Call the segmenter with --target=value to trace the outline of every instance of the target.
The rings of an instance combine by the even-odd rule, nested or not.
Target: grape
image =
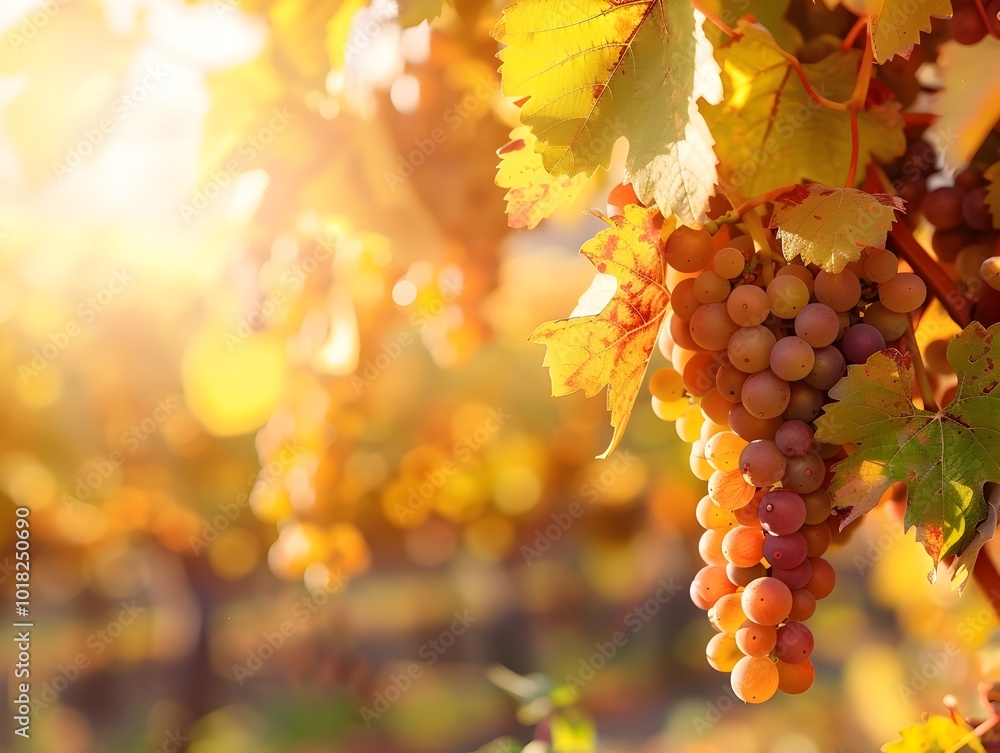
[[[933,373],[941,375],[955,374],[954,368],[947,358],[947,351],[949,343],[948,339],[938,339],[930,342],[924,350],[923,357],[928,370]]]
[[[850,271],[846,270],[839,273],[820,271],[815,278],[815,296],[818,301],[828,306],[836,312],[845,312],[850,310],[858,303],[861,293],[861,285],[857,275]]]
[[[720,366],[721,360],[714,353],[707,351],[696,351],[681,371],[686,390],[693,396],[700,397],[706,393],[710,388],[714,387],[716,374]]]
[[[679,316],[677,312],[670,312],[667,317],[667,328],[674,343],[687,351],[695,351],[700,349],[690,332],[690,323]],[[682,371],[682,365],[672,358],[673,365],[677,370]]]
[[[746,505],[752,497],[755,489],[745,481],[738,470],[727,472],[715,471],[708,480],[708,492],[714,503],[727,510],[735,510]]]
[[[960,250],[975,241],[975,236],[973,232],[963,227],[952,230],[946,230],[936,229],[932,235],[931,246],[938,258],[942,261],[954,261]]]
[[[707,529],[720,529],[725,532],[737,525],[734,515],[731,511],[724,510],[713,503],[708,495],[704,495],[696,507],[696,518],[701,527]]]
[[[984,260],[980,268],[980,275],[989,286],[996,290],[1000,290],[1000,256],[992,256]]]
[[[779,678],[778,688],[784,693],[793,695],[802,693],[809,689],[813,683],[815,676],[815,668],[809,659],[795,664],[779,660],[775,664]]]
[[[777,578],[786,584],[793,593],[793,601],[795,591],[799,589],[803,589],[811,576],[811,564],[807,559],[795,567],[786,569],[780,568],[773,568],[772,572],[772,576]]]
[[[689,321],[694,312],[702,305],[695,295],[695,278],[685,278],[676,284],[671,291],[670,298],[670,305],[673,311],[678,316],[685,321]]]
[[[681,226],[672,232],[667,239],[664,254],[667,264],[681,272],[695,272],[704,268],[712,256],[713,246],[712,236],[706,230]]]
[[[753,415],[759,418],[775,418],[781,415],[788,405],[790,398],[790,391],[788,383],[775,375],[772,371],[768,369],[751,375],[744,384],[741,393],[741,397],[744,407]]]
[[[949,30],[953,39],[960,45],[974,45],[983,39],[986,35],[988,30],[975,6],[971,5],[955,9],[949,25]]]
[[[716,302],[703,305],[695,311],[689,324],[690,333],[692,338],[699,347],[708,350],[722,350],[726,348],[731,337],[737,331],[738,327],[729,316],[727,312],[726,304]]]
[[[956,173],[954,180],[955,187],[961,191],[966,192],[985,184],[985,180],[979,170],[973,166],[969,165]]]
[[[776,433],[775,442],[781,452],[788,457],[800,457],[814,450],[817,445],[813,430],[806,422],[799,420],[790,420],[783,424]]]
[[[818,489],[812,492],[801,495],[807,511],[805,524],[809,525],[813,525],[825,522],[829,517],[832,511],[832,498],[828,491],[824,489]]]
[[[724,567],[728,562],[722,551],[722,543],[726,532],[721,529],[709,529],[704,531],[699,541],[699,554],[705,563],[711,565],[718,565]]]
[[[680,439],[687,444],[691,444],[700,438],[700,432],[704,419],[698,406],[690,403],[682,415],[676,420],[674,425],[677,434]]]
[[[788,458],[786,470],[781,480],[782,486],[787,489],[800,494],[812,492],[820,488],[825,477],[826,469],[823,459],[816,452],[811,452],[799,457]]]
[[[681,416],[689,404],[686,398],[668,402],[664,402],[653,396],[651,402],[653,413],[662,420],[667,421],[674,421]]]
[[[929,192],[925,198],[922,207],[923,215],[936,229],[944,231],[956,229],[962,224],[963,219],[962,206],[964,198],[964,192],[953,187],[942,187]]]
[[[712,609],[717,625],[726,633],[733,636],[746,620],[741,603],[741,596],[733,592],[720,598]],[[734,637],[732,646],[736,646]]]
[[[706,611],[716,604],[719,598],[727,594],[736,592],[736,586],[731,583],[726,576],[725,568],[717,565],[708,565],[700,570],[693,579],[690,588],[690,593],[693,603],[701,609]]]
[[[779,677],[776,665],[768,657],[757,657],[743,656],[732,670],[731,681],[732,688],[737,697],[748,703],[762,703],[773,697],[777,690],[779,682]]]
[[[973,244],[962,249],[955,258],[955,273],[959,280],[966,281],[971,280],[977,276],[983,262],[995,253],[989,244]]]
[[[717,433],[728,430],[728,426],[723,424],[716,423],[706,416],[701,429],[700,437],[706,441],[706,448],[708,440],[712,438]]]
[[[734,405],[729,414],[729,423],[732,431],[747,441],[752,441],[758,439],[769,439],[774,437],[777,429],[783,421],[780,417],[765,419],[754,416],[742,405]]]
[[[729,247],[735,248],[740,251],[748,255],[751,255],[755,253],[755,245],[750,235],[735,235],[729,242]]]
[[[765,531],[779,536],[796,532],[804,524],[806,516],[806,509],[805,504],[799,495],[779,488],[769,492],[762,498],[758,513],[761,526]]]
[[[709,480],[714,471],[704,456],[704,449],[706,441],[699,438],[696,442],[692,443],[690,454],[690,467],[693,475],[698,479],[704,481]]]
[[[870,356],[886,347],[885,339],[879,330],[868,324],[860,323],[849,328],[844,336],[842,344],[843,352],[851,363],[858,364],[865,363]]]
[[[813,348],[804,340],[797,337],[785,337],[776,343],[770,352],[770,368],[779,377],[787,381],[795,381],[803,378],[810,373],[815,361]]]
[[[777,536],[769,534],[764,540],[764,557],[772,567],[777,568],[789,569],[797,566],[807,558],[807,544],[803,535],[797,531],[790,534]]]
[[[765,657],[775,648],[777,637],[777,629],[771,625],[761,625],[747,619],[737,630],[735,638],[738,648],[743,654],[753,657]]]
[[[838,314],[830,307],[820,303],[810,303],[796,316],[794,326],[796,335],[815,348],[824,347],[830,345],[836,340],[840,330],[840,324]]]
[[[726,303],[728,313],[732,320],[741,326],[752,327],[760,324],[765,321],[770,312],[770,303],[766,292],[760,288],[753,285],[742,285],[732,291]]]
[[[785,457],[780,451],[774,441],[766,439],[759,439],[751,442],[743,448],[739,458],[739,468],[744,479],[749,483],[756,487],[772,486],[780,481],[785,472],[787,462]]]
[[[807,422],[815,420],[820,414],[822,408],[826,401],[825,393],[802,382],[795,382],[790,385],[791,392],[789,404],[783,415],[786,419]]]
[[[736,331],[728,342],[727,353],[731,364],[741,371],[751,374],[764,370],[768,367],[771,354],[776,342],[775,335],[766,327],[758,325],[753,327],[744,327]]]
[[[872,249],[864,263],[864,273],[866,278],[874,283],[883,283],[893,278],[898,273],[898,260],[895,254],[885,249]]]
[[[800,588],[792,590],[793,605],[788,617],[789,621],[803,621],[808,619],[815,613],[816,605],[816,599],[810,591],[805,588]],[[811,561],[809,561],[811,578]]]
[[[737,664],[744,656],[737,646],[735,639],[732,635],[722,632],[713,636],[708,643],[706,649],[706,657],[709,664],[712,668],[720,672],[732,672]]]
[[[908,313],[917,309],[924,301],[926,297],[926,286],[922,279],[913,273],[901,273],[888,282],[879,286],[879,299],[887,309],[901,313]]]
[[[812,273],[804,266],[800,264],[790,263],[780,268],[775,274],[776,277],[792,276],[797,278],[805,284],[810,295],[814,293],[814,279]]]
[[[990,34],[995,37],[1000,37],[1000,0],[993,0],[986,5],[987,28]]]
[[[792,664],[802,662],[809,658],[814,646],[814,639],[810,629],[800,622],[791,622],[778,628],[777,633],[777,639],[774,654],[780,660]]]
[[[694,292],[696,299],[703,304],[716,303],[725,301],[729,295],[731,286],[728,280],[712,270],[705,270],[695,279]]]
[[[843,356],[838,349],[832,346],[828,346],[815,350],[815,363],[809,375],[804,378],[805,383],[815,388],[826,392],[836,384],[846,372],[846,363]]]
[[[649,384],[649,390],[656,397],[663,401],[668,402],[679,399],[683,396],[683,380],[680,374],[672,368],[659,368],[651,376]]]
[[[706,418],[712,421],[717,426],[728,427],[728,414],[732,406],[731,402],[721,395],[715,387],[711,387],[701,398],[701,409]]]
[[[785,620],[791,608],[792,602],[791,590],[781,581],[772,577],[763,577],[749,583],[742,593],[742,606],[749,620],[762,625],[771,625],[776,626]]]
[[[795,276],[787,276],[775,277],[767,287],[767,294],[771,311],[781,319],[792,319],[808,304],[810,293],[804,282]]]
[[[766,576],[767,572],[766,568],[761,562],[751,567],[741,568],[731,564],[727,565],[726,570],[728,579],[738,587],[744,587],[752,581],[758,578]]]
[[[822,557],[810,559],[812,567],[812,572],[809,582],[806,587],[815,597],[817,600],[825,598],[832,592],[836,582],[836,575],[832,566]]]
[[[718,471],[729,471],[738,467],[740,454],[748,443],[731,431],[722,431],[711,438],[706,445],[706,458]]]
[[[872,326],[880,332],[886,342],[897,340],[905,334],[909,319],[907,314],[891,311],[884,306],[880,301],[875,301],[866,308],[864,314],[864,323]]]
[[[631,185],[623,184],[619,184],[610,190],[607,202],[608,216],[622,216],[624,207],[631,204],[641,204]]]
[[[829,527],[826,522],[822,522],[814,525],[805,525],[801,528],[801,532],[807,543],[807,556],[810,558],[820,557],[826,552],[830,545],[832,535]]]
[[[747,505],[733,511],[734,516],[739,524],[745,526],[759,529],[759,518],[758,513],[761,500],[765,492],[761,490],[757,490]]]
[[[748,374],[736,368],[732,363],[727,361],[721,365],[716,377],[716,388],[723,397],[731,403],[740,403],[742,387],[748,376]]]
[[[739,526],[730,530],[725,534],[721,546],[721,552],[726,561],[739,568],[750,568],[760,563],[763,557],[763,545],[764,537],[759,528],[754,528],[746,526]]]
[[[745,269],[746,263],[743,252],[738,249],[731,247],[726,247],[718,251],[713,260],[713,268],[714,272],[723,278],[731,280],[740,276]]]

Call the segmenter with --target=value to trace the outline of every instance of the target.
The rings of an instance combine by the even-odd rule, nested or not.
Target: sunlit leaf
[[[901,731],[901,739],[884,745],[881,749],[883,753],[945,753],[953,749],[960,743],[964,743],[959,752],[985,753],[983,746],[968,724],[960,718],[955,719],[938,715],[930,715],[923,723],[911,726]]]
[[[919,43],[921,34],[931,32],[931,18],[951,18],[952,9],[950,0],[896,0],[843,0],[843,4],[858,15],[867,17],[875,62],[882,64],[897,54],[908,57],[913,46]],[[838,0],[826,0],[827,6],[833,8],[838,4]]]

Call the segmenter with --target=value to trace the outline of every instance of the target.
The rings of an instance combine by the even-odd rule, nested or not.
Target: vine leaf
[[[549,322],[538,327],[529,337],[529,341],[546,345],[545,366],[549,367],[553,395],[559,397],[582,389],[588,398],[608,386],[607,402],[614,431],[609,447],[600,457],[607,457],[619,443],[631,413],[652,353],[669,298],[665,285],[666,268],[661,237],[663,219],[655,209],[629,204],[622,215],[607,220],[614,226],[599,233],[582,247],[581,251],[599,271],[617,277],[617,291],[600,313]]]
[[[950,0],[920,0],[915,4],[910,0],[843,0],[843,4],[856,14],[867,16],[874,58],[881,65],[898,53],[908,58],[914,45],[919,43],[921,32],[931,32],[931,18],[951,18],[952,12]],[[838,0],[826,0],[826,4],[831,10],[839,4]]]
[[[723,69],[724,98],[722,104],[701,106],[716,142],[715,150],[720,160],[719,177],[745,197],[758,195],[782,186],[808,181],[829,185],[842,185],[851,163],[852,140],[849,113],[824,108],[811,98],[779,48],[766,31],[741,20],[736,28],[742,36],[716,50]],[[906,144],[898,102],[888,101],[858,112],[859,141],[859,165],[867,165],[873,157],[885,162],[903,154]],[[845,54],[838,51],[815,63],[801,66],[815,90],[830,100],[845,101],[852,95],[862,52],[853,49]],[[859,170],[858,179],[862,181],[864,170]]]
[[[988,182],[987,189],[986,202],[992,217],[992,223],[994,228],[1000,228],[1000,160],[986,169],[983,174]]]
[[[687,3],[666,3],[661,0],[636,0],[616,3],[605,0],[571,4],[558,0],[522,0],[507,7],[492,35],[507,47],[500,52],[503,94],[527,99],[521,107],[521,122],[534,132],[545,169],[553,175],[593,174],[599,167],[608,167],[616,138],[625,136],[629,143],[625,177],[644,204],[655,202],[664,214],[674,214],[686,223],[701,223],[716,181],[714,142],[696,103],[700,97],[715,103],[722,98],[720,71],[703,29],[704,17]]]
[[[1000,482],[1000,390],[994,389],[1000,381],[1000,342],[993,342],[1000,331],[1000,323],[987,330],[975,321],[952,340],[946,353],[959,378],[956,393],[950,404],[937,413],[916,408],[912,402],[914,374],[908,358],[891,349],[872,355],[865,364],[850,366],[846,375],[829,393],[837,402],[828,405],[817,423],[817,439],[824,442],[857,444],[856,452],[834,466],[834,478],[830,488],[835,504],[847,512],[843,526],[873,508],[889,485],[897,481],[907,482],[909,499],[904,527],[914,526],[935,567],[941,559],[958,555],[967,579],[983,536],[988,535],[991,518],[995,528],[995,513],[991,517],[982,491],[985,481]]]
[[[789,261],[800,255],[804,264],[815,263],[828,272],[839,273],[848,263],[860,259],[862,249],[868,246],[884,247],[887,234],[894,220],[894,211],[904,211],[904,201],[898,197],[882,194],[873,194],[850,188],[833,188],[816,184],[809,184],[797,187],[775,200],[775,210],[771,219],[771,228],[777,228],[785,258]]]
[[[985,753],[984,747],[969,725],[962,719],[930,714],[922,724],[913,725],[901,731],[901,739],[888,743],[881,748],[882,753],[943,753],[964,742],[962,749],[978,753]]]
[[[953,167],[963,166],[970,162],[1000,117],[1000,76],[983,76],[982,71],[991,70],[1000,54],[1000,40],[988,35],[976,45],[960,45],[953,41],[941,45],[937,63],[941,70],[941,89],[935,97],[935,110],[940,116],[928,131],[929,137],[944,152],[946,164]]]
[[[588,179],[584,174],[553,176],[545,170],[542,158],[535,150],[536,139],[527,126],[517,126],[510,133],[511,141],[497,152],[501,160],[495,182],[500,187],[509,189],[506,195],[508,221],[509,227],[531,229],[561,206],[573,202]]]

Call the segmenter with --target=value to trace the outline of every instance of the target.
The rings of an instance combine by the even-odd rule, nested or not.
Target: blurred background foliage
[[[960,601],[945,584],[927,585],[925,559],[892,518],[876,510],[837,552],[839,588],[815,616],[817,683],[811,693],[745,709],[702,659],[708,627],[686,595],[698,559],[694,507],[701,494],[672,428],[639,409],[622,450],[608,462],[594,460],[609,436],[603,399],[551,398],[539,350],[525,343],[534,324],[570,312],[593,273],[575,252],[600,224],[580,210],[602,205],[610,184],[598,173],[572,205],[527,236],[507,228],[494,168],[517,113],[499,94],[491,29],[500,7],[479,1],[387,3],[352,0],[58,0],[46,3],[6,0],[0,10],[0,347],[4,400],[0,402],[0,491],[5,551],[11,551],[14,506],[32,509],[35,721],[31,750],[59,753],[192,750],[198,753],[517,751],[537,734],[565,751],[594,748],[604,751],[799,753],[873,749],[952,693],[974,714],[976,680],[994,675],[999,655],[987,649],[994,621],[974,588]],[[838,30],[842,16],[817,9],[805,31]],[[600,660],[616,630],[629,639]],[[553,678],[520,679],[495,667]]]

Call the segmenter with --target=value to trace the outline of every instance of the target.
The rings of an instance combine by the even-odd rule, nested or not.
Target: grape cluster
[[[735,694],[746,702],[761,703],[778,691],[803,693],[813,683],[813,635],[804,623],[815,611],[816,601],[830,595],[836,579],[832,566],[823,558],[838,524],[827,489],[828,464],[845,456],[842,448],[817,443],[813,423],[849,363],[860,363],[906,333],[910,313],[923,304],[927,288],[917,275],[900,270],[896,256],[885,249],[865,248],[861,258],[836,275],[794,262],[773,269],[770,258],[760,256],[748,235],[725,241],[703,230],[681,227],[668,237],[665,248],[671,304],[658,344],[671,365],[653,372],[649,385],[655,414],[673,422],[681,439],[691,445],[690,464],[695,477],[708,482],[708,494],[697,504],[696,517],[704,529],[698,549],[706,565],[691,582],[691,597],[718,632],[707,645],[710,666],[729,673]]]

